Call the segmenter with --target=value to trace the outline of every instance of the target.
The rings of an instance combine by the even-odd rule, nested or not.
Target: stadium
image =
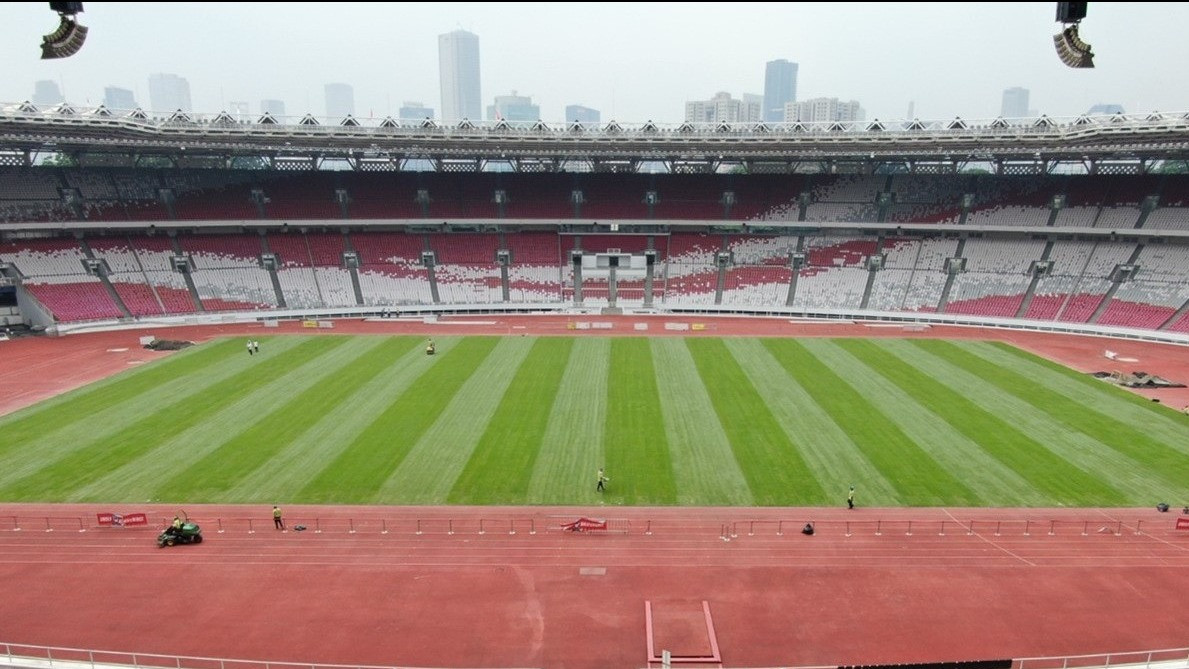
[[[157,666],[739,667],[897,665],[1040,667],[1184,664],[1189,603],[1189,414],[1189,175],[1156,170],[1189,157],[1189,120],[1179,115],[808,124],[415,123],[386,119],[254,119],[16,103],[0,106],[0,263],[8,340],[0,342],[9,379],[0,393],[0,644],[19,667],[43,662]],[[152,537],[180,511],[204,528],[203,544],[157,549]],[[39,164],[43,152],[69,157],[64,165]]]

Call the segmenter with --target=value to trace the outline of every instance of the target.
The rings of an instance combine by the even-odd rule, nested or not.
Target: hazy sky
[[[600,109],[603,120],[681,122],[686,100],[707,99],[718,91],[762,94],[765,61],[783,58],[799,63],[798,99],[824,96],[861,101],[869,119],[904,119],[911,101],[920,119],[991,118],[999,114],[1003,89],[1019,85],[1031,90],[1031,108],[1055,116],[1073,116],[1100,102],[1121,104],[1128,112],[1189,111],[1189,38],[1189,3],[1091,3],[1080,35],[1094,47],[1096,70],[1074,70],[1059,63],[1053,44],[1056,3],[734,3],[730,4],[640,3],[439,3],[85,3],[79,22],[91,29],[81,52],[64,60],[39,61],[41,36],[55,29],[57,18],[46,2],[0,3],[0,102],[30,100],[35,79],[56,79],[70,102],[99,104],[107,84],[132,89],[141,107],[149,108],[147,77],[154,72],[174,73],[189,80],[195,112],[219,112],[231,101],[247,101],[255,114],[263,98],[283,99],[289,115],[325,114],[324,83],[343,82],[354,86],[357,116],[395,116],[404,100],[422,101],[440,114],[437,35],[462,27],[480,36],[483,105],[513,90],[532,97],[546,120],[562,120],[565,105],[578,103]]]

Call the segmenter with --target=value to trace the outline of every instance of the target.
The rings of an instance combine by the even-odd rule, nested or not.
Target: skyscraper
[[[803,101],[786,103],[783,121],[790,122],[860,122],[865,120],[865,112],[858,101],[843,102],[836,98],[816,98]]]
[[[150,105],[153,111],[166,114],[178,111],[190,112],[192,110],[190,88],[187,80],[174,74],[159,73],[150,75],[149,82]]]
[[[109,86],[104,88],[104,98],[103,105],[109,109],[118,110],[132,110],[138,108],[132,90],[113,86]]]
[[[245,101],[228,101],[226,111],[235,119],[241,121],[248,120],[250,112],[249,103]]]
[[[56,81],[50,80],[38,80],[35,84],[32,102],[36,105],[41,106],[49,106],[59,104],[65,101]]]
[[[785,104],[796,101],[796,88],[798,68],[798,64],[784,59],[779,59],[766,63],[763,111],[763,120],[767,122],[779,122],[784,120]]]
[[[516,91],[512,91],[511,95],[501,96],[495,96],[493,105],[489,105],[487,109],[487,120],[530,121],[540,120],[540,110],[538,105],[534,105],[530,96],[519,96]]]
[[[1014,87],[1003,90],[1001,114],[1002,118],[1025,118],[1029,116],[1029,90],[1021,87]]]
[[[398,118],[402,120],[422,120],[427,118],[432,119],[434,116],[434,110],[428,107],[421,102],[417,101],[405,101],[398,111]]]
[[[442,121],[453,122],[464,119],[480,120],[482,112],[479,55],[479,40],[477,35],[463,30],[457,30],[439,36],[439,58],[442,107]]]
[[[282,100],[270,99],[265,99],[260,102],[261,114],[269,114],[278,119],[285,116],[285,104]]]
[[[755,122],[761,119],[761,106],[760,101],[755,99],[749,100],[740,100],[732,98],[728,92],[719,92],[709,100],[701,101],[688,101],[685,106],[685,121],[706,123],[729,122]],[[746,99],[749,94],[743,94]]]
[[[325,85],[326,110],[327,116],[336,121],[340,121],[347,116],[355,114],[355,106],[353,89],[350,85],[341,83],[331,83]]]
[[[568,105],[565,109],[565,120],[568,122],[591,123],[598,123],[602,119],[599,110],[579,105]]]

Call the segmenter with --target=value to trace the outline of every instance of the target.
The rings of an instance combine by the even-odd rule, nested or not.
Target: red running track
[[[1189,533],[1172,531],[1174,516],[1149,510],[739,509],[614,509],[615,517],[632,521],[630,534],[574,535],[542,531],[559,518],[612,512],[606,509],[290,508],[290,524],[317,518],[324,532],[272,532],[267,509],[204,507],[190,510],[209,533],[205,544],[157,550],[153,530],[80,528],[77,519],[102,511],[133,512],[142,508],[0,505],[0,641],[154,653],[304,662],[436,666],[634,668],[646,662],[644,601],[676,607],[709,602],[722,659],[729,667],[917,662],[1125,651],[1186,646],[1189,600]],[[916,332],[908,329],[747,318],[589,317],[616,323],[614,331],[570,331],[566,316],[507,318],[458,318],[431,324],[405,320],[336,322],[335,331],[301,329],[299,324],[158,328],[0,342],[13,383],[0,387],[0,415],[164,355],[136,348],[140,334],[200,341],[219,336],[261,336],[284,333],[639,335],[631,324],[650,322],[649,336],[830,336],[971,338],[1006,341],[1081,370],[1142,370],[1183,381],[1189,378],[1185,347],[1091,337],[945,327]],[[1189,391],[1149,391],[1169,405],[1189,404]],[[665,332],[664,322],[704,323],[703,332]],[[802,537],[796,528],[812,517],[818,534]],[[1106,347],[1135,362],[1107,362]],[[35,519],[20,530],[5,516]],[[256,514],[256,533],[247,533],[248,513]],[[453,535],[441,528],[451,518],[460,524]],[[494,523],[479,535],[479,519]]]
[[[156,549],[154,529],[95,528],[97,511],[148,511],[158,528],[173,508],[57,505],[0,505],[0,640],[42,645],[299,662],[424,666],[605,668],[644,666],[646,649],[644,606],[708,601],[722,657],[728,667],[922,662],[1091,653],[1185,646],[1189,600],[1189,532],[1172,529],[1178,515],[1146,510],[600,508],[287,507],[288,525],[307,524],[306,532],[273,530],[268,507],[195,507],[186,510],[205,528],[205,543]],[[570,534],[556,529],[562,519],[602,514],[630,527],[626,533]],[[808,518],[817,522],[814,537],[798,533]]]

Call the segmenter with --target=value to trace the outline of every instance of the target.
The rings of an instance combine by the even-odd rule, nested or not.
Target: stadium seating
[[[721,305],[760,309],[785,306],[791,283],[790,254],[801,248],[805,258],[794,289],[793,308],[931,312],[942,306],[949,313],[1174,330],[1188,326],[1172,316],[1189,300],[1189,252],[1183,245],[1052,238],[1041,240],[972,235],[965,240],[902,235],[881,237],[829,232],[791,235],[759,228],[712,234],[708,230],[637,233],[547,231],[447,232],[439,217],[455,226],[471,218],[626,219],[664,218],[761,223],[776,220],[936,223],[1066,229],[1071,228],[1189,230],[1189,176],[1127,176],[854,175],[553,173],[297,172],[238,170],[0,167],[0,231],[7,221],[234,221],[303,221],[261,234],[208,232],[202,224],[164,234],[157,230],[84,229],[82,237],[7,238],[0,246],[0,261],[14,264],[31,294],[63,321],[120,317],[122,305],[134,317],[245,309],[352,307],[416,304],[496,304],[505,300],[498,250],[509,250],[507,294],[512,303],[553,303],[574,300],[572,252],[654,254],[652,292],[657,306]],[[338,222],[356,219],[429,219],[433,233],[382,232]],[[620,305],[639,306],[645,299],[643,270],[618,270],[616,293]],[[587,307],[609,304],[611,293],[607,270],[587,270],[581,290]],[[111,289],[85,267],[89,255],[102,261]],[[1119,283],[1114,269],[1131,261],[1140,269]],[[191,262],[190,281],[173,267],[177,254]],[[947,258],[962,256],[965,270],[948,275]],[[1032,263],[1048,259],[1052,268],[1034,279]],[[358,252],[358,271],[343,264],[346,251]],[[867,259],[882,253],[882,269],[869,270]],[[261,262],[266,252],[279,259],[275,271]],[[433,252],[433,285],[422,255]],[[722,269],[716,253],[729,253]]]

